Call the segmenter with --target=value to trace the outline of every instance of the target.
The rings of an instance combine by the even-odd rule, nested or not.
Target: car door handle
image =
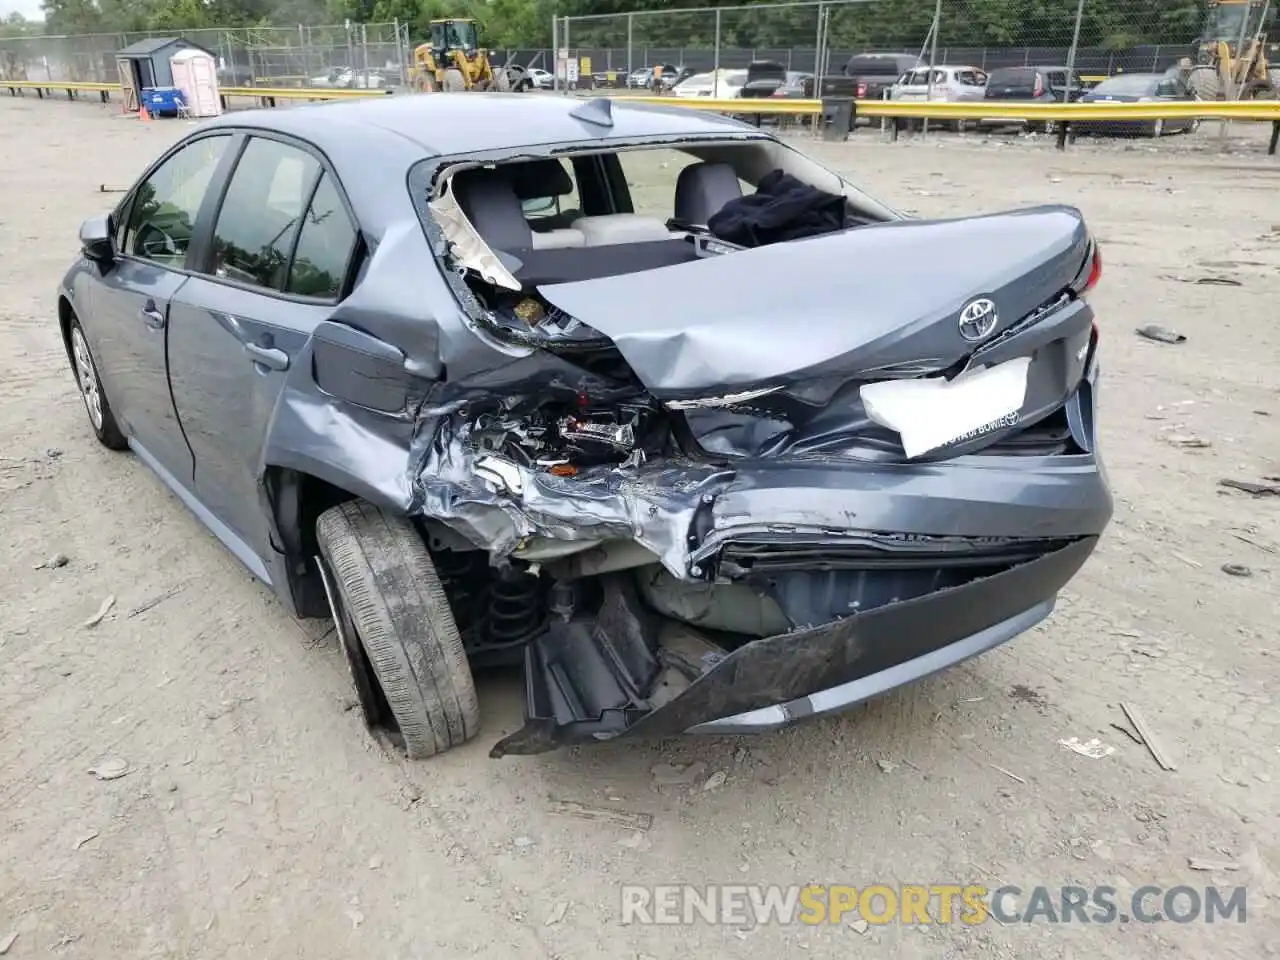
[[[163,312],[156,308],[153,302],[149,302],[141,309],[140,314],[144,322],[150,329],[157,330],[163,329],[165,325],[165,316]]]
[[[283,350],[276,348],[265,347],[252,343],[244,343],[244,350],[255,364],[260,364],[273,370],[284,371],[289,368],[290,360],[289,355]]]

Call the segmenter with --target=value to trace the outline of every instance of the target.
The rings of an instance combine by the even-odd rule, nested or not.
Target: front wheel
[[[69,336],[72,363],[78,386],[91,426],[98,441],[108,449],[120,451],[128,447],[127,441],[118,426],[108,400],[102,388],[101,380],[82,328],[77,318],[72,317],[70,325]]]
[[[355,500],[336,505],[321,515],[316,528],[322,574],[341,642],[368,726],[384,732],[412,759],[427,758],[470,740],[479,729],[479,707],[465,651],[446,596],[423,538],[408,519],[391,515],[365,501]]]

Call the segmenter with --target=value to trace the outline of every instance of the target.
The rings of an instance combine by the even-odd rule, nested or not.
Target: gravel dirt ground
[[[54,287],[73,256],[80,220],[113,204],[99,184],[125,186],[187,123],[126,120],[111,107],[0,97],[0,775],[0,953],[12,957],[532,957],[687,958],[789,956],[1116,958],[1280,956],[1280,769],[1280,666],[1275,629],[1280,563],[1280,500],[1221,488],[1223,477],[1254,481],[1280,474],[1280,164],[1252,138],[1081,145],[1063,156],[1028,137],[885,143],[866,133],[815,152],[891,203],[924,215],[960,215],[1052,200],[1079,204],[1102,241],[1106,272],[1096,296],[1103,348],[1102,437],[1117,508],[1111,531],[1048,622],[1004,648],[838,718],[751,740],[686,739],[490,761],[489,745],[521,722],[517,677],[480,680],[484,729],[472,744],[424,764],[392,759],[364,733],[339,656],[320,630],[297,624],[134,457],[109,453],[94,442],[54,323]],[[1247,885],[1247,922],[764,925],[623,925],[621,884],[741,883],[1113,885],[1124,895],[1142,885]],[[1177,769],[1165,770],[1123,730],[1122,700],[1137,705]],[[558,800],[650,816],[647,830],[560,816]],[[1187,336],[1179,346],[1141,340],[1134,327],[1155,321]],[[1073,737],[1115,748],[1097,760],[1059,745]],[[668,784],[663,765],[689,764],[684,783]],[[97,626],[84,626],[110,596],[115,602]],[[1223,564],[1245,564],[1252,576],[1228,576]]]

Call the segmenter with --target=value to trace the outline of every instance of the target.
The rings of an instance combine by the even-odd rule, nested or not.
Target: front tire
[[[73,369],[90,424],[98,441],[108,449],[119,451],[127,449],[128,444],[115,419],[109,402],[103,390],[96,366],[78,318],[72,317],[69,330],[70,351]]]
[[[430,757],[470,740],[479,729],[479,709],[470,669],[448,601],[422,537],[409,520],[388,514],[366,501],[354,500],[333,507],[320,516],[316,530],[322,568],[335,621],[369,727],[386,731],[411,760]]]

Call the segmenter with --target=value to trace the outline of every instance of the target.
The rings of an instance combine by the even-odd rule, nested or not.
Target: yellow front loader
[[[444,19],[431,21],[431,40],[414,49],[414,82],[423,92],[489,90],[518,92],[530,88],[533,84],[522,68],[512,65],[494,68],[490,60],[488,51],[479,46],[479,34],[476,22],[470,19]]]
[[[1277,97],[1277,70],[1269,63],[1268,48],[1275,37],[1276,7],[1272,0],[1210,0],[1204,29],[1196,45],[1194,63],[1190,65],[1189,82],[1201,100],[1238,100]]]

